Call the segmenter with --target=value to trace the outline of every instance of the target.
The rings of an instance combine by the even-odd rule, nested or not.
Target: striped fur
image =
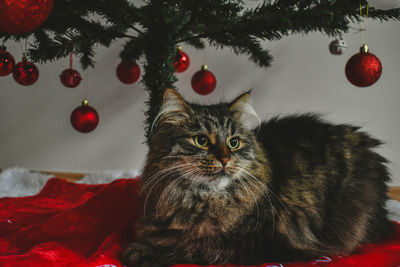
[[[124,260],[127,266],[162,267],[180,263],[213,264],[257,264],[268,261],[283,261],[337,254],[350,254],[359,244],[378,240],[390,232],[391,224],[387,219],[384,207],[389,176],[382,157],[372,150],[381,143],[351,125],[333,125],[325,122],[315,115],[303,115],[273,119],[261,124],[254,110],[248,103],[249,93],[243,94],[231,103],[203,106],[187,103],[175,90],[167,89],[165,95],[163,108],[154,124],[147,162],[142,175],[142,196],[144,215],[138,240],[125,251]],[[199,135],[206,136],[208,141],[207,147],[199,145],[194,137]],[[229,141],[234,138],[240,141],[238,147],[234,147]]]

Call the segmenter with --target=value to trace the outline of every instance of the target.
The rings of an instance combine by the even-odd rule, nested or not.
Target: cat
[[[244,93],[230,103],[203,106],[186,102],[175,89],[167,89],[164,95],[163,106],[153,125],[147,160],[141,177],[142,185],[143,217],[138,240],[127,248],[124,254],[124,261],[128,267],[162,267],[189,263],[201,265],[221,264],[252,265],[275,261],[307,260],[315,257],[351,254],[360,244],[379,241],[391,232],[392,224],[387,218],[387,212],[384,206],[387,199],[387,185],[389,174],[385,164],[386,160],[373,150],[382,143],[351,125],[334,125],[326,122],[314,114],[307,114],[273,118],[265,122],[260,122],[256,113],[249,103],[250,93]]]

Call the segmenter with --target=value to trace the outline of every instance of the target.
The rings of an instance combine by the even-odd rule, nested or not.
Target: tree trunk
[[[156,38],[151,42],[152,46],[146,48],[145,54],[147,61],[145,67],[145,73],[143,78],[143,82],[149,94],[148,99],[146,102],[148,109],[145,113],[146,117],[146,134],[147,144],[150,144],[151,132],[151,127],[157,115],[160,111],[162,104],[164,91],[168,88],[174,88],[174,84],[177,80],[174,74],[174,69],[173,64],[176,53],[176,49],[175,46],[168,45],[168,40],[160,40],[160,38]],[[150,32],[149,36],[152,36]]]

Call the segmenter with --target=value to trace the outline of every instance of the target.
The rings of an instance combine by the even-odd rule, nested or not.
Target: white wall
[[[277,42],[265,43],[274,57],[274,64],[269,70],[260,69],[243,56],[235,56],[229,49],[216,51],[212,48],[200,51],[184,46],[191,59],[191,65],[187,71],[178,75],[179,80],[177,85],[188,100],[204,103],[214,103],[224,99],[230,100],[247,89],[253,88],[254,106],[264,119],[276,114],[313,111],[323,113],[328,120],[341,123],[355,123],[387,144],[378,150],[391,161],[390,166],[394,185],[400,185],[400,128],[399,124],[400,106],[400,22],[379,23],[371,21],[368,26],[368,43],[371,52],[377,55],[383,63],[383,73],[379,81],[371,87],[359,88],[352,85],[345,79],[344,68],[349,57],[357,52],[362,43],[360,34],[355,34],[355,29],[342,37],[348,42],[348,49],[343,56],[332,56],[328,50],[328,43],[334,39],[317,33],[304,36],[292,36]],[[68,65],[68,58],[39,66],[40,74],[38,82],[32,86],[24,87],[17,84],[11,76],[0,77],[0,168],[18,166],[39,170],[69,171],[84,172],[100,170],[141,168],[146,154],[143,125],[146,93],[140,83],[129,86],[124,85],[116,78],[115,69],[119,61],[118,55],[123,42],[118,42],[108,49],[99,48],[96,58],[97,64],[95,69],[83,72],[76,61],[75,65],[85,80],[78,88],[72,89],[61,86],[58,76]],[[74,130],[68,121],[72,110],[81,103],[85,95],[100,114],[100,124],[93,133],[82,134]],[[217,89],[209,96],[197,96],[190,87],[190,79],[202,64],[207,64],[218,80]],[[19,62],[21,56],[21,45],[9,42],[8,49]]]

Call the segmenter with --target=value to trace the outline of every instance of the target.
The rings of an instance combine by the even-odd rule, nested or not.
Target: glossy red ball
[[[75,108],[71,114],[70,120],[73,127],[78,131],[82,133],[87,133],[93,131],[97,126],[99,122],[99,116],[97,111],[92,107],[84,103],[80,106],[76,108]]]
[[[192,87],[194,91],[201,95],[205,95],[209,94],[215,89],[216,85],[216,79],[213,73],[209,71],[203,67],[203,69],[195,73],[192,78],[191,83]]]
[[[61,73],[60,77],[61,83],[67,87],[72,88],[73,88],[77,87],[80,83],[82,79],[80,73],[77,71],[73,69],[66,69]]]
[[[131,63],[121,62],[117,67],[116,73],[119,80],[124,83],[126,84],[130,84],[134,83],[139,79],[140,75],[140,66],[135,63]]]
[[[378,57],[371,53],[367,52],[361,52],[352,56],[348,61],[345,68],[345,73],[348,80],[354,85],[360,87],[365,87],[369,86],[373,84],[380,78],[382,71],[382,65]]]
[[[13,77],[16,82],[22,85],[26,86],[34,84],[38,79],[39,77],[39,71],[36,65],[26,60],[22,60],[22,61],[16,64],[13,71]]]
[[[173,64],[175,71],[179,73],[184,71],[189,67],[190,63],[190,59],[188,55],[184,52],[182,50],[178,50]]]
[[[0,0],[0,31],[14,34],[21,33],[29,32],[40,26],[48,17],[52,9],[53,5],[53,0]]]
[[[8,75],[12,72],[15,65],[15,61],[13,56],[8,52],[4,49],[0,48],[0,76],[4,76]]]

